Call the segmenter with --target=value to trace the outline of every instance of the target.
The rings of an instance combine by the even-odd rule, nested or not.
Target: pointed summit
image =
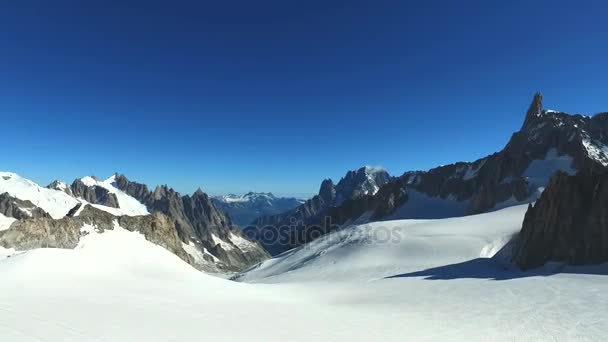
[[[536,92],[526,114],[525,120],[522,128],[527,126],[531,121],[538,117],[542,116],[543,110],[542,95],[540,92]]]
[[[335,200],[336,192],[335,185],[331,179],[325,179],[322,183],[319,191],[319,195],[324,201],[329,203],[333,203],[334,198]]]

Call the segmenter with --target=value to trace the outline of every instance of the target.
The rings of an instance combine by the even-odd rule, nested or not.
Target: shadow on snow
[[[589,266],[569,266],[557,263],[550,263],[540,268],[526,271],[523,271],[514,267],[507,269],[499,262],[491,258],[478,258],[469,261],[431,268],[425,270],[394,275],[383,279],[404,278],[423,277],[428,280],[478,279],[497,280],[506,280],[530,277],[549,276],[560,273],[565,274],[606,275],[608,275],[608,264],[595,265]]]

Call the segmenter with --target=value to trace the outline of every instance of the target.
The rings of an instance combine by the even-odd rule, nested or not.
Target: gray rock
[[[78,216],[67,216],[61,219],[53,219],[49,217],[39,218],[29,218],[15,222],[8,230],[0,231],[0,246],[7,248],[13,248],[17,250],[28,250],[38,248],[61,248],[72,249],[76,247],[81,237],[87,234],[82,229],[85,224],[95,227],[97,232],[102,233],[108,230],[113,230],[116,222],[121,227],[130,231],[139,232],[144,235],[147,240],[163,247],[193,266],[197,266],[191,256],[184,251],[172,220],[166,216],[160,213],[142,216],[121,216],[117,217],[86,204]]]
[[[28,201],[21,200],[17,198],[11,196],[7,193],[2,193],[4,194],[0,194],[0,213],[7,217],[11,217],[16,219],[39,218],[43,218],[50,217],[49,214],[40,208],[36,207],[32,202]]]
[[[221,261],[220,268],[231,270],[240,270],[259,262],[269,257],[261,245],[242,236],[247,241],[245,246],[238,246],[231,241],[233,234],[240,235],[237,229],[232,229],[232,224],[230,218],[217,208],[209,196],[199,189],[191,196],[182,196],[177,192],[165,185],[158,187],[151,193],[145,185],[130,181],[123,175],[116,175],[115,180],[115,186],[146,205],[149,211],[153,213],[163,213],[173,221],[177,234],[183,243],[194,243],[201,251],[205,249],[210,252]],[[216,241],[216,238],[222,240],[226,248]]]
[[[81,198],[92,204],[97,204],[109,207],[115,208],[119,208],[118,200],[115,194],[111,193],[106,189],[102,187],[98,186],[88,186],[83,183],[79,178],[72,183],[71,188],[72,195],[76,197]]]
[[[529,205],[514,251],[513,260],[521,269],[528,269],[539,267],[550,261],[563,262],[576,265],[593,264],[608,262],[608,173],[597,174],[592,171],[585,170],[574,176],[570,176],[564,173],[559,173],[554,176],[538,201],[533,205]]]

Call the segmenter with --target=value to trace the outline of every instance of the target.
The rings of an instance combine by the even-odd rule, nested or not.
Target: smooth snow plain
[[[140,234],[117,227],[100,235],[91,227],[84,227],[88,233],[75,250],[43,249],[21,252],[0,249],[0,341],[180,341],[203,340],[226,341],[385,341],[602,340],[607,329],[608,300],[605,294],[608,288],[602,267],[582,269],[551,266],[533,273],[506,270],[492,257],[518,231],[526,208],[517,206],[486,214],[438,220],[408,220],[377,222],[347,228],[314,241],[310,244],[267,261],[235,277],[239,282],[216,278],[197,271],[163,248],[150,243]]]

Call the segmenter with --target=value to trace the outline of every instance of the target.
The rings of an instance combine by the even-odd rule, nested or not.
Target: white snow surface
[[[37,184],[14,173],[10,172],[0,172],[0,193],[6,193],[18,199],[31,201],[35,206],[39,207],[48,213],[52,217],[56,219],[64,217],[78,202],[76,199],[61,191],[42,187]]]
[[[526,210],[526,204],[486,214],[438,220],[405,220],[374,223],[346,228],[315,241],[308,245],[264,262],[241,275],[240,281],[256,283],[271,283],[281,287],[287,284],[300,288],[316,289],[324,301],[356,310],[375,310],[386,318],[384,340],[443,340],[490,341],[603,340],[602,331],[608,328],[608,321],[603,319],[608,312],[608,300],[603,294],[608,288],[608,265],[587,268],[552,266],[536,271],[526,272],[507,270],[492,257],[508,243],[512,235],[520,230],[522,220]],[[366,334],[366,329],[361,329],[352,335]],[[391,318],[396,318],[399,323],[394,327]],[[553,270],[560,270],[564,273],[553,274]]]
[[[529,182],[534,185],[541,186],[545,186],[552,175],[558,171],[563,171],[571,175],[577,172],[572,166],[573,158],[568,155],[558,155],[558,151],[554,148],[551,148],[547,153],[544,159],[540,160],[533,160],[523,174],[524,177],[527,177]]]
[[[375,222],[346,228],[318,239],[309,244],[262,263],[243,274],[242,280],[271,282],[324,280],[349,280],[364,281],[392,276],[406,272],[417,271],[432,267],[470,260],[479,257],[484,247],[498,240],[502,241],[519,231],[527,205],[519,205],[491,213],[446,219],[424,220],[413,219]]]
[[[85,229],[88,233],[74,250],[40,249],[18,254],[0,248],[0,341],[190,341],[203,339],[217,341],[433,341],[487,341],[602,340],[607,330],[608,286],[605,276],[578,272],[525,276],[520,272],[505,271],[489,264],[487,258],[500,249],[519,228],[526,207],[518,206],[487,214],[440,220],[406,220],[374,223],[346,228],[253,268],[240,279],[255,283],[239,283],[213,277],[197,271],[163,248],[150,243],[140,234],[119,228],[99,234],[91,226]],[[395,240],[386,241],[377,234],[385,230],[393,231]]]
[[[16,221],[15,219],[11,217],[7,217],[4,215],[0,213],[0,231],[4,230],[9,229],[13,222]]]

